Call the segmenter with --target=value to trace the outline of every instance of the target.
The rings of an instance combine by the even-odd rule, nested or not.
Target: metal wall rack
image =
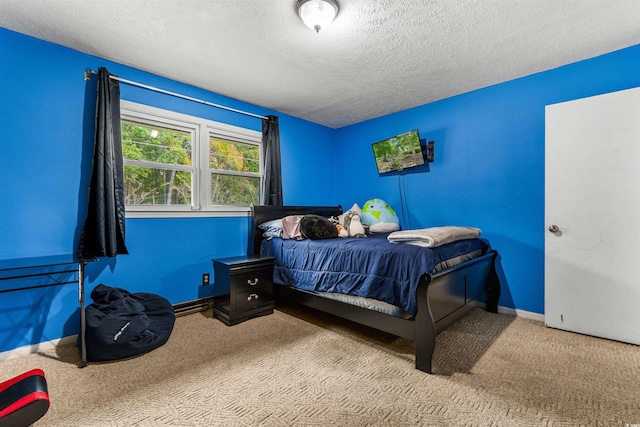
[[[20,258],[0,260],[0,294],[5,293],[71,284],[78,284],[78,300],[80,307],[80,352],[81,358],[80,367],[86,366],[86,349],[85,338],[86,322],[85,315],[84,282],[85,275],[84,271],[87,261],[78,259],[72,255],[56,255],[50,256]],[[1,286],[4,281],[17,281],[24,284],[26,279],[45,278],[44,282],[37,281],[33,284],[5,288]],[[76,273],[75,280],[69,280],[67,275]]]

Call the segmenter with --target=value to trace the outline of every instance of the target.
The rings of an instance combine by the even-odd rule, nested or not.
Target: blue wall
[[[118,64],[15,33],[0,28],[0,183],[0,259],[16,258],[74,252],[85,213],[92,150],[95,77],[87,83],[83,78],[84,69],[105,66],[115,75],[258,114],[278,114],[280,118],[285,204],[363,204],[368,198],[382,197],[396,209],[405,226],[414,228],[447,224],[465,224],[479,227],[501,255],[501,273],[504,288],[500,305],[543,314],[544,230],[544,105],[639,86],[640,46],[635,47],[336,130],[260,108]],[[248,221],[247,217],[224,218],[127,219],[127,245],[131,254],[87,265],[87,295],[98,283],[161,294],[175,304],[226,291],[214,285],[200,287],[201,273],[212,272],[210,259],[246,252]],[[79,321],[76,289],[72,286],[0,294],[0,352],[77,333]],[[426,140],[436,140],[435,162],[420,171],[382,177],[377,174],[371,148],[373,142],[416,128]],[[122,84],[122,98],[227,123],[260,129],[258,120],[128,86]]]
[[[332,204],[334,200],[331,178],[333,170],[332,151],[328,149],[334,130],[292,117],[244,103],[0,28],[0,182],[4,183],[0,188],[0,260],[6,259],[74,253],[85,215],[92,157],[96,75],[88,82],[82,77],[86,68],[97,70],[102,65],[115,75],[197,98],[262,115],[279,114],[280,122],[285,204]],[[122,287],[134,292],[142,291],[160,294],[175,304],[225,292],[218,285],[200,286],[202,273],[209,272],[213,278],[211,259],[246,253],[248,238],[248,217],[226,217],[222,218],[126,219],[128,255],[87,264],[86,299],[90,302],[89,293],[98,284]],[[34,291],[0,293],[0,352],[29,344],[52,340],[77,333],[79,329],[78,295],[75,286],[65,285]],[[121,90],[123,99],[169,109],[243,127],[261,130],[261,120],[123,84]],[[23,284],[0,282],[0,290]]]
[[[544,313],[544,154],[545,132],[544,123],[545,105],[640,86],[640,45],[599,57],[479,90],[337,130],[336,140],[340,141],[340,154],[336,156],[337,182],[350,184],[336,186],[336,201],[348,207],[355,202],[361,205],[370,198],[381,198],[388,202],[404,220],[402,226],[414,228],[453,224],[479,227],[501,255],[500,263],[503,289],[500,305],[538,313]],[[435,141],[435,162],[429,165],[429,172],[378,176],[370,143],[416,128],[423,139]]]

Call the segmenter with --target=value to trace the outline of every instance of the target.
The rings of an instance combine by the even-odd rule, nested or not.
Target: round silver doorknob
[[[553,233],[557,233],[559,230],[559,229],[556,225],[552,225],[549,227],[549,231]]]

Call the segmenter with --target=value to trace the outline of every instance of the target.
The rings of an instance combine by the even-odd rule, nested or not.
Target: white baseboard
[[[516,309],[500,306],[498,306],[498,313],[505,314],[514,315],[518,317],[526,318],[542,322],[545,320],[544,314],[541,314],[523,310]]]
[[[58,339],[44,342],[21,347],[0,353],[0,361],[2,361],[44,351],[48,351],[57,347],[57,346],[68,345],[77,342],[78,334],[65,337]]]

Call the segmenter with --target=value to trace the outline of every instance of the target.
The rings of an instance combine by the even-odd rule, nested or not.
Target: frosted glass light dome
[[[332,0],[298,0],[296,6],[300,17],[308,28],[314,29],[317,33],[322,29],[326,28],[331,24],[338,12],[338,5],[336,1]]]

